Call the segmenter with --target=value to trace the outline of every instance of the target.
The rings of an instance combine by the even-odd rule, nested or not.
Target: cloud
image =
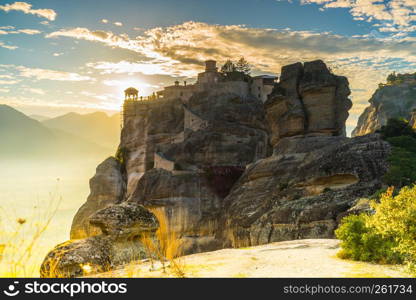
[[[17,34],[22,33],[30,35],[40,34],[41,32],[41,31],[34,29],[22,29],[14,30],[14,27],[8,26],[3,26],[5,27],[0,27],[0,35]]]
[[[4,42],[0,41],[0,48],[6,48],[4,49],[14,50],[18,48],[17,46],[9,45],[5,44]]]
[[[106,44],[110,46],[126,48],[127,49],[131,47],[129,39],[126,35],[116,35],[111,32],[99,30],[95,31],[91,31],[86,28],[78,27],[76,28],[64,29],[50,33],[45,37],[48,38],[67,37],[72,38],[90,41],[94,41],[99,42]]]
[[[143,62],[137,63],[133,62],[121,61],[116,63],[110,62],[106,62],[88,63],[87,67],[93,68],[97,70],[100,70],[102,74],[131,74],[140,73],[146,75],[164,75],[184,77],[191,77],[196,73],[194,68],[188,69],[185,65],[183,69],[177,68],[173,68],[173,64],[169,62],[165,61],[150,60],[150,61]]]
[[[0,85],[12,85],[16,84],[20,82],[19,80],[4,80],[0,79]]]
[[[30,35],[40,34],[41,32],[41,31],[34,29],[21,29],[17,31],[20,33],[22,33]]]
[[[25,90],[30,93],[40,95],[44,95],[46,94],[44,90],[37,88],[26,88]]]
[[[10,75],[2,74],[0,74],[0,79],[14,79],[14,77]]]
[[[105,85],[114,87],[125,86],[126,86],[126,81],[122,80],[104,80],[101,82]],[[153,85],[145,82],[142,82],[138,83],[141,88],[160,88],[160,86],[158,85]]]
[[[0,92],[3,93],[8,93],[10,90],[11,89],[5,88],[0,88]]]
[[[2,10],[6,12],[13,11],[21,11],[25,13],[26,14],[30,14],[45,18],[51,21],[54,21],[57,15],[57,13],[52,9],[32,9],[32,5],[26,2],[15,2],[11,4],[0,5],[0,10]]]
[[[105,24],[107,24],[109,21],[106,19],[102,19],[101,22]]]
[[[17,66],[16,69],[19,73],[20,76],[28,78],[33,78],[37,80],[44,80],[67,81],[84,81],[93,80],[93,78],[75,73],[61,71],[45,69],[37,68],[29,68],[22,66]]]
[[[339,8],[348,8],[350,13],[355,20],[371,22],[380,21],[384,23],[376,25],[379,27],[384,28],[393,28],[397,31],[408,31],[407,28],[416,22],[416,0],[388,0],[384,1],[376,0],[300,0],[300,4],[316,4],[322,7],[320,9]]]
[[[53,56],[58,57],[64,54],[65,53],[53,53]]]
[[[119,27],[123,26],[123,23],[119,22],[115,22],[113,23],[115,26],[119,26]]]
[[[237,59],[242,56],[246,57],[253,66],[253,73],[279,73],[282,66],[296,62],[323,59],[333,70],[336,74],[347,76],[351,84],[353,101],[357,106],[366,104],[371,94],[377,87],[378,83],[384,81],[387,74],[394,70],[405,71],[416,67],[416,40],[408,37],[380,38],[369,36],[348,37],[325,32],[280,30],[265,28],[252,28],[241,25],[222,26],[198,22],[186,22],[180,25],[151,28],[135,38],[131,38],[124,34],[118,35],[108,31],[92,31],[86,28],[64,29],[51,33],[46,37],[68,37],[96,42],[110,47],[130,50],[145,58],[132,62],[124,61],[114,62],[94,62],[86,65],[105,74],[133,74],[137,73],[192,77],[203,70],[203,60],[214,59],[221,63],[228,59]],[[353,113],[360,113],[353,107]]]

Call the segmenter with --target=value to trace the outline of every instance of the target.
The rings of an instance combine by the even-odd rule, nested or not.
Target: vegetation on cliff
[[[342,220],[341,225],[336,231],[336,235],[341,241],[342,250],[338,253],[340,257],[366,261],[371,261],[379,263],[406,263],[414,269],[416,262],[416,203],[414,200],[416,196],[416,186],[411,187],[405,187],[394,197],[392,188],[382,195],[379,202],[372,201],[371,206],[375,213],[371,215],[365,213],[358,215],[351,215],[346,217]]]
[[[342,219],[340,227],[335,231],[336,235],[341,241],[342,250],[338,253],[340,257],[364,261],[370,261],[380,263],[406,263],[411,267],[412,273],[415,273],[416,257],[416,204],[415,200],[416,196],[416,151],[416,133],[405,119],[389,119],[386,125],[379,130],[382,137],[392,145],[392,151],[388,159],[390,166],[384,177],[384,182],[391,187],[379,197],[372,201],[370,205],[373,213],[362,213],[358,215],[351,215]]]
[[[397,74],[394,72],[390,74],[389,74],[387,78],[387,84],[393,85],[397,84],[401,84],[407,81],[412,81],[412,80],[416,81],[416,72],[411,74]]]
[[[380,131],[382,138],[389,142],[393,146],[392,151],[388,159],[390,167],[384,177],[384,181],[387,185],[399,188],[416,182],[416,134],[407,121],[403,119],[389,119],[386,125],[381,128]]]

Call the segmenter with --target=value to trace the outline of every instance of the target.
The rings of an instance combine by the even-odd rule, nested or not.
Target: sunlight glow
[[[113,92],[118,95],[122,98],[124,97],[124,90],[128,88],[129,87],[133,87],[139,90],[139,96],[146,96],[151,95],[154,91],[158,90],[159,86],[153,85],[150,84],[139,80],[140,79],[129,78],[125,78],[127,79],[115,80],[105,80],[104,79],[103,84],[114,88]]]

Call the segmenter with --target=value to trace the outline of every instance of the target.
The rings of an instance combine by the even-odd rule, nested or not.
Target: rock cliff
[[[138,237],[144,232],[154,232],[158,225],[155,216],[148,210],[162,209],[167,217],[170,228],[176,233],[184,253],[202,252],[230,246],[253,245],[291,239],[332,237],[339,220],[355,203],[357,199],[370,195],[381,187],[381,178],[388,168],[386,158],[390,150],[389,145],[375,135],[351,139],[345,137],[345,124],[351,104],[347,78],[333,75],[322,60],[283,66],[280,79],[265,103],[249,95],[216,90],[215,85],[204,91],[195,92],[187,101],[176,98],[148,101],[126,101],[124,108],[124,123],[117,158],[109,158],[98,167],[96,175],[90,180],[91,194],[75,216],[71,232],[72,241],[58,246],[48,254],[42,267],[44,276],[60,273],[49,269],[55,265],[64,273],[75,277],[84,271],[78,266],[90,262],[98,271],[104,260],[107,266],[113,266],[126,260],[124,253],[132,253],[131,257],[139,257],[144,253]],[[104,252],[92,259],[89,254],[98,245],[103,245]]]
[[[371,133],[373,133],[382,126],[386,124],[388,119],[393,118],[404,118],[411,121],[413,112],[416,108],[416,80],[410,81],[387,84],[388,85],[381,85],[374,93],[369,101],[370,105],[366,108],[359,118],[356,128],[352,131],[352,136],[359,136]]]
[[[308,62],[303,65],[299,63],[283,66],[280,81],[275,87],[265,104],[267,112],[266,117],[272,130],[271,135],[271,144],[275,145],[281,138],[299,135],[307,136],[320,135],[345,135],[345,123],[348,116],[348,110],[352,107],[352,102],[348,97],[350,93],[348,81],[345,77],[337,76],[331,73],[327,67],[322,61],[318,61]]]

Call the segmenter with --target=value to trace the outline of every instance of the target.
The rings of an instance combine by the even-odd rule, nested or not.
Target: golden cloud
[[[20,11],[25,13],[26,14],[30,14],[45,18],[51,21],[54,21],[57,15],[57,13],[52,9],[32,9],[32,5],[26,2],[15,2],[11,4],[0,5],[0,10],[2,10],[6,12],[13,11]]]
[[[44,80],[67,81],[84,81],[93,80],[93,78],[75,73],[61,71],[45,69],[37,68],[30,68],[22,66],[17,66],[16,68],[19,72],[20,76],[29,78],[33,78],[37,80]]]

